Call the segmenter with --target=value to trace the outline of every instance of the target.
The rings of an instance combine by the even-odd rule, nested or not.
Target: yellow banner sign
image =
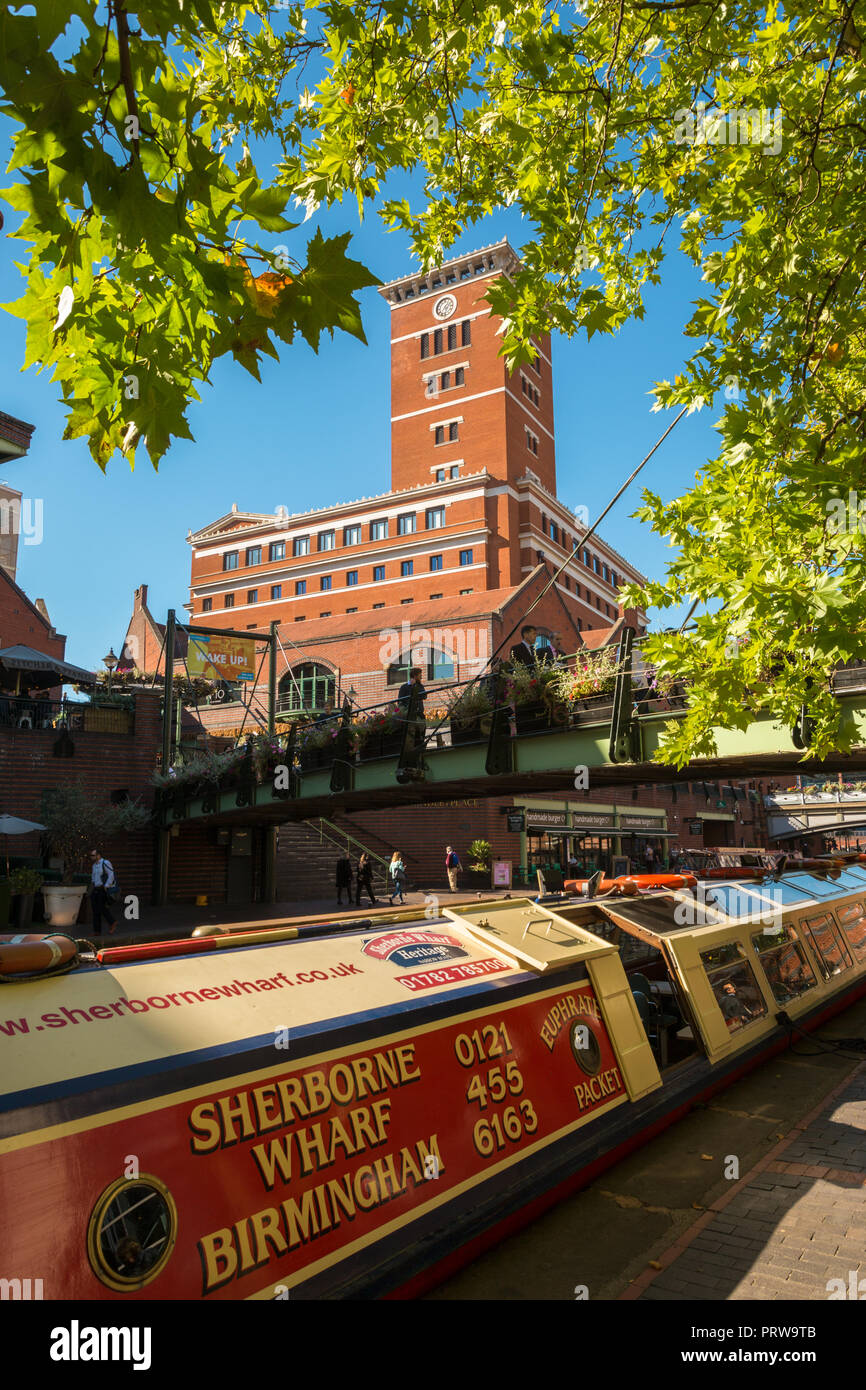
[[[229,681],[252,681],[255,677],[255,639],[218,634],[198,635],[190,631],[187,661],[190,677],[200,676],[209,679],[221,679]]]

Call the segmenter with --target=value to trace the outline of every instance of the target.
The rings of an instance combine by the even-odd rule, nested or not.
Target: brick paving
[[[655,1262],[659,1269],[648,1268],[619,1296],[625,1300],[827,1300],[830,1279],[841,1279],[848,1290],[852,1270],[858,1281],[866,1276],[866,1066],[865,1062],[752,1169],[726,1192]]]

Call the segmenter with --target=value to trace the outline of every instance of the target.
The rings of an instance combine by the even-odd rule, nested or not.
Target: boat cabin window
[[[825,914],[805,919],[804,925],[810,941],[816,953],[824,978],[828,979],[850,967],[853,963],[850,954],[839,932],[832,914]]]
[[[681,930],[688,926],[711,924],[724,920],[720,916],[716,916],[712,908],[707,908],[695,901],[692,895],[683,895],[683,901],[666,894],[636,898],[617,899],[610,903],[610,909],[623,919],[660,936]]]
[[[763,931],[752,935],[752,943],[758,955],[776,1002],[783,1005],[795,999],[817,984],[817,979],[793,929],[786,925],[765,926]]]
[[[848,889],[852,891],[862,891],[863,884],[866,879],[866,874],[862,874],[860,869],[855,870],[851,867],[845,867],[833,881],[837,888]]]
[[[700,957],[720,1009],[729,1031],[734,1032],[766,1014],[767,1009],[753,970],[742,949],[737,942],[727,942],[700,953]]]
[[[866,913],[863,906],[859,901],[840,905],[836,908],[836,916],[858,960],[866,959]]]
[[[769,906],[768,900],[771,890],[769,886],[759,892],[745,887],[739,883],[714,883],[704,889],[707,903],[715,906],[729,918],[762,917],[767,915]],[[773,909],[779,906],[773,902]]]
[[[794,877],[787,877],[778,881],[769,880],[761,884],[758,890],[763,898],[768,899],[775,905],[785,907],[809,902],[810,897],[818,896],[805,888],[806,875],[798,875]]]
[[[786,881],[804,889],[809,893],[819,898],[838,896],[839,892],[838,879],[824,878],[805,873],[801,874],[794,874],[786,874]]]
[[[605,918],[589,923],[580,923],[588,930],[615,946],[619,952],[624,970],[628,971],[652,964],[660,958],[660,950],[648,944],[616,924]]]

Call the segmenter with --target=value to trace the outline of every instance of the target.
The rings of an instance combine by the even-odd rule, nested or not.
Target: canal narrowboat
[[[60,937],[0,944],[0,1160],[1,1278],[40,1281],[45,1299],[204,1300],[413,1296],[594,1176],[707,1097],[866,991],[866,867],[836,861],[776,871],[732,867],[728,878],[680,877],[657,888],[639,878],[613,884],[601,898],[570,896],[554,904],[507,897],[375,921],[272,928],[94,951]]]

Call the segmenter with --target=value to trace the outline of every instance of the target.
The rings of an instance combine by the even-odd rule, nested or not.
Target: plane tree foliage
[[[27,213],[21,234],[33,243],[27,294],[14,309],[28,319],[28,361],[52,367],[71,410],[68,434],[86,434],[99,462],[144,436],[154,460],[186,426],[186,408],[216,357],[229,351],[254,372],[260,351],[339,327],[361,334],[355,293],[374,278],[348,256],[346,238],[311,238],[305,264],[279,264],[266,237],[347,198],[408,236],[422,266],[436,265],[465,231],[504,205],[523,212],[522,269],[487,292],[492,308],[503,316],[502,350],[512,367],[527,359],[537,332],[610,333],[643,314],[646,287],[664,285],[666,258],[676,249],[695,265],[701,284],[683,328],[688,350],[673,381],[650,382],[656,411],[710,409],[719,434],[716,457],[696,460],[695,486],[673,500],[648,487],[639,515],[672,546],[665,575],[623,593],[627,602],[663,609],[696,603],[692,630],[655,633],[645,643],[648,659],[691,683],[690,711],[670,729],[662,756],[673,763],[713,752],[715,726],[741,727],[762,714],[790,727],[806,706],[818,757],[847,743],[828,675],[843,661],[866,658],[864,400],[866,241],[865,137],[866,0],[793,0],[785,6],[733,0],[592,0],[555,6],[531,0],[478,5],[466,0],[216,6],[202,0],[93,8],[82,0],[41,0],[33,17],[20,5],[0,21],[0,75],[6,112],[20,122],[10,202]],[[282,154],[264,177],[254,162],[264,137],[277,138]],[[134,361],[145,383],[138,401],[125,399],[122,382]],[[392,195],[395,171],[414,173],[407,198]],[[128,139],[130,114],[141,124],[136,140]]]

